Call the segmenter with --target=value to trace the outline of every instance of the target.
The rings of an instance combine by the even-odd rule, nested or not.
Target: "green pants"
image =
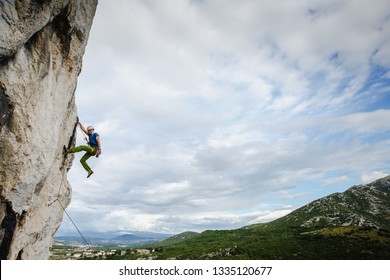
[[[95,155],[97,151],[96,149],[90,146],[86,146],[82,145],[82,146],[75,147],[68,150],[69,153],[75,153],[83,151],[87,151],[86,152],[82,158],[81,157],[80,161],[84,169],[85,169],[88,173],[91,169],[87,163],[86,161],[90,158],[90,157]]]

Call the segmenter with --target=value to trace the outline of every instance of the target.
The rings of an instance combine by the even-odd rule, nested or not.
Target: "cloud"
[[[361,175],[361,179],[364,183],[368,183],[383,177],[388,176],[389,175],[385,173],[380,171],[372,171],[370,172],[365,172]]]
[[[154,1],[120,0],[114,6],[109,0],[101,0],[93,24],[76,95],[79,117],[83,123],[94,124],[101,136],[103,152],[100,158],[90,160],[95,173],[88,181],[77,160],[82,156],[78,154],[68,177],[73,187],[73,198],[69,211],[91,228],[100,228],[102,216],[108,227],[133,230],[142,229],[170,232],[236,227],[277,217],[323,195],[349,187],[343,183],[364,181],[388,172],[389,144],[389,101],[388,97],[390,65],[389,1],[379,0],[374,4],[363,1],[315,1],[299,0],[288,6],[269,1]],[[286,210],[279,210],[286,200],[292,205]]]
[[[340,176],[338,177],[334,177],[330,179],[325,181],[323,185],[330,186],[337,184],[343,183],[349,180],[350,179],[346,176]]]

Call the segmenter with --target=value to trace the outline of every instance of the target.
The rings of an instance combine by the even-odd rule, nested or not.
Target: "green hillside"
[[[286,216],[272,222],[247,226],[236,230],[209,230],[199,234],[191,233],[185,233],[172,237],[164,242],[159,242],[149,246],[150,252],[149,258],[156,259],[281,259],[285,260],[294,259],[390,259],[390,176],[366,185],[355,186],[342,193],[336,193],[313,202],[293,212]]]
[[[180,234],[176,235],[162,241],[154,243],[153,247],[162,246],[167,246],[182,242],[183,241],[191,238],[200,234],[196,232],[192,232],[188,231],[189,232],[184,232]]]
[[[325,228],[320,230],[314,230],[305,232],[292,228],[288,230],[277,229],[271,230],[264,227],[248,227],[250,228],[227,231],[207,231],[194,237],[182,242],[167,246],[160,246],[154,247],[157,259],[166,259],[170,258],[181,259],[295,259],[390,259],[390,234],[388,231],[369,228],[353,227]]]

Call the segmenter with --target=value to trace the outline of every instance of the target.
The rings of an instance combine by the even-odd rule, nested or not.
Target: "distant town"
[[[153,249],[131,248],[123,248],[101,247],[76,246],[62,245],[57,245],[53,245],[50,251],[50,260],[85,260],[90,259],[94,260],[115,259],[124,259],[145,260],[149,260],[154,259],[152,254],[154,250]]]

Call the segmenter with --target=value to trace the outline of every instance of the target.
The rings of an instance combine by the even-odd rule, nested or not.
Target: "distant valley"
[[[280,259],[284,260],[299,259],[390,259],[390,175],[366,185],[354,186],[342,193],[336,193],[314,201],[277,220],[267,223],[250,225],[236,230],[208,230],[201,233],[191,232],[186,232],[173,236],[144,236],[136,234],[123,235],[109,240],[93,240],[94,244],[105,243],[126,245],[130,247],[139,246],[143,249],[129,249],[121,251],[120,255],[113,254],[104,258],[109,259]]]
[[[83,246],[96,246],[119,247],[131,247],[144,245],[154,243],[168,238],[172,236],[171,234],[166,234],[147,232],[103,232],[87,232],[83,234],[88,244],[86,244],[85,240],[80,236],[70,235],[56,236],[54,240],[56,245]]]

